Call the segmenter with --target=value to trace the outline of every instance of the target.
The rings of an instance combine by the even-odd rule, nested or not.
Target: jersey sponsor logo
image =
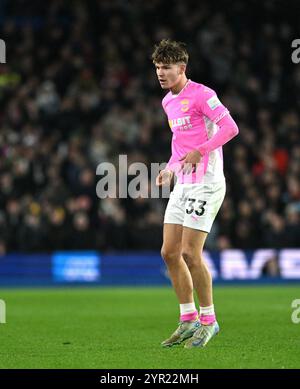
[[[207,103],[210,108],[212,109],[210,110],[215,110],[217,107],[221,105],[221,103],[217,96],[212,96],[211,98],[207,100]]]
[[[181,106],[181,111],[184,112],[188,111],[189,109],[189,100],[185,99],[183,100],[181,100],[180,103],[182,107]]]
[[[173,119],[168,120],[170,128],[173,129],[174,127],[178,127],[181,126],[180,129],[187,129],[192,127],[190,119],[192,117],[188,116],[184,116],[184,117]]]

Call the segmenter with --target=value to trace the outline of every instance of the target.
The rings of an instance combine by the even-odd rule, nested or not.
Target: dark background
[[[6,63],[0,66],[0,254],[11,252],[37,252],[64,249],[97,249],[105,251],[116,249],[160,249],[163,217],[166,199],[99,199],[96,195],[96,166],[105,160],[117,164],[119,154],[127,154],[129,163],[136,161],[145,163],[169,161],[171,133],[161,105],[164,92],[160,89],[150,57],[154,44],[166,37],[186,42],[190,57],[187,74],[189,78],[215,89],[224,104],[228,107],[240,130],[239,136],[224,146],[225,174],[227,181],[227,195],[206,243],[207,249],[279,247],[299,247],[300,225],[300,98],[300,65],[292,62],[292,40],[300,38],[299,23],[300,11],[296,1],[164,1],[160,0],[140,1],[91,0],[87,1],[1,1],[0,6],[0,38],[6,42]]]

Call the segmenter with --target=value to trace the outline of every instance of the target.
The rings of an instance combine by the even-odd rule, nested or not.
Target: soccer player
[[[170,185],[172,178],[176,176],[176,183],[172,192],[165,212],[163,236],[162,256],[166,264],[180,307],[180,320],[178,328],[169,338],[162,342],[162,346],[167,347],[186,341],[185,348],[204,347],[219,331],[213,301],[212,278],[203,257],[203,246],[225,196],[226,186],[223,170],[223,159],[222,146],[238,134],[239,130],[228,110],[219,100],[214,90],[202,84],[187,79],[186,72],[188,56],[184,43],[167,39],[155,46],[152,58],[161,88],[169,91],[162,100],[162,106],[167,116],[172,133],[172,155],[165,169],[160,172],[156,179],[157,186]],[[200,305],[200,316],[195,306],[193,290],[195,289]]]

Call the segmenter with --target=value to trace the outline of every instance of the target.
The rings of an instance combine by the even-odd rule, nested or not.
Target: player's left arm
[[[199,100],[200,109],[205,116],[213,122],[218,125],[219,129],[212,137],[201,145],[197,150],[203,155],[222,146],[236,136],[239,132],[238,127],[234,120],[231,116],[228,110],[221,102],[218,98],[216,94],[212,89],[205,87],[201,95],[200,102]]]
[[[229,113],[221,119],[216,123],[220,129],[212,136],[212,138],[200,145],[198,149],[201,155],[203,155],[225,144],[237,135],[239,131],[238,127],[234,120]]]
[[[214,123],[218,125],[219,129],[211,138],[202,144],[195,150],[188,153],[181,159],[183,172],[188,174],[191,170],[191,167],[200,162],[203,155],[223,145],[229,141],[239,133],[238,127],[234,120],[231,116],[227,108],[221,103],[216,94],[212,89],[205,87],[200,96],[198,104],[199,113],[203,114]]]

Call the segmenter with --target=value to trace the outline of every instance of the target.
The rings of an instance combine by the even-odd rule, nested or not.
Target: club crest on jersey
[[[181,111],[184,112],[188,111],[189,107],[189,100],[185,99],[180,101],[181,107]]]

